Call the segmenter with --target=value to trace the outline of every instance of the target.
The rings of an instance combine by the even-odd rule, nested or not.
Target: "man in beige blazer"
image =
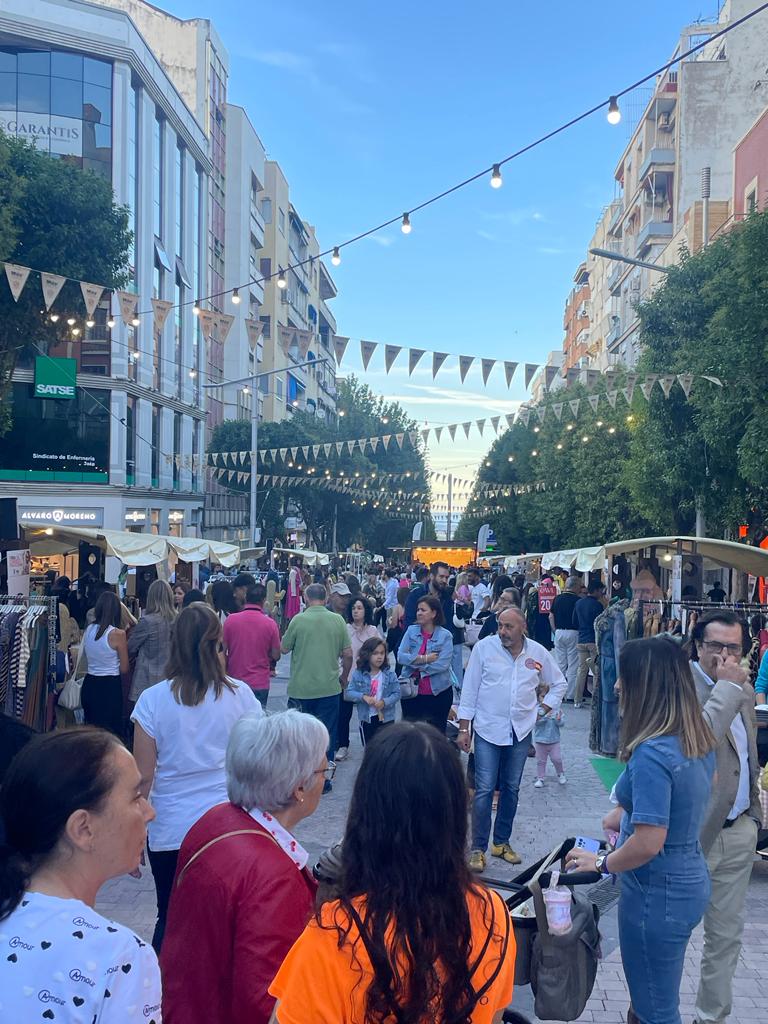
[[[691,666],[700,702],[717,740],[716,771],[711,798],[701,836],[701,845],[706,855],[712,881],[712,897],[704,918],[704,944],[695,1020],[698,1024],[722,1024],[731,1013],[733,978],[741,947],[746,896],[755,857],[756,840],[761,814],[757,784],[759,769],[756,742],[755,695],[748,683],[748,673],[739,665],[744,652],[745,633],[741,619],[732,612],[725,610],[704,614],[691,633]],[[729,680],[733,688],[714,685],[721,680]]]

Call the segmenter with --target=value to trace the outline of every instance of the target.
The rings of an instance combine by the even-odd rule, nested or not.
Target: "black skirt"
[[[87,673],[82,686],[81,697],[85,723],[107,729],[120,736],[123,732],[123,696],[121,676],[95,676]]]

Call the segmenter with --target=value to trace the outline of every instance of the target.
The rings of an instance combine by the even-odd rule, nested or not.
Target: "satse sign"
[[[68,358],[55,358],[44,356],[35,359],[34,397],[42,398],[74,399],[76,395],[76,386],[77,360]]]

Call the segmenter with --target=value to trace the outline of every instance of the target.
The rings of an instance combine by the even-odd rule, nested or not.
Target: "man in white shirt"
[[[382,574],[382,579],[385,593],[384,608],[388,610],[394,608],[397,604],[397,593],[399,588],[399,584],[394,572],[385,569]]]
[[[476,568],[468,571],[468,581],[473,603],[473,618],[476,619],[481,612],[490,609],[491,599],[491,591],[487,585],[483,582],[480,574]]]
[[[485,853],[490,835],[492,804],[497,778],[501,775],[501,790],[490,853],[512,864],[520,864],[520,858],[509,843],[518,801],[518,792],[537,715],[538,701],[537,690],[546,691],[545,707],[553,711],[559,708],[567,687],[566,679],[551,654],[541,645],[525,636],[526,620],[519,608],[508,608],[498,615],[498,635],[485,637],[474,646],[465,674],[458,713],[459,723],[458,746],[467,753],[470,747],[470,721],[474,728],[475,793],[472,810],[472,848],[470,868],[480,873],[486,866]]]
[[[739,664],[744,652],[744,629],[742,620],[732,612],[725,610],[702,615],[692,631],[691,667],[703,712],[718,742],[716,772],[709,807],[701,835],[701,845],[706,855],[712,883],[711,900],[704,917],[704,943],[695,1019],[698,1024],[722,1024],[731,1013],[733,976],[738,962],[744,925],[744,908],[755,855],[756,842],[761,813],[757,784],[759,765],[757,753],[754,693],[748,683],[748,673]],[[715,685],[722,680],[730,681],[732,688]]]

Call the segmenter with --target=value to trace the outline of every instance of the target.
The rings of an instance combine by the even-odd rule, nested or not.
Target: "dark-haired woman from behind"
[[[679,993],[687,944],[709,901],[711,889],[707,866],[699,841],[709,799],[715,764],[715,739],[703,716],[688,660],[681,646],[670,638],[655,637],[628,642],[621,651],[619,692],[622,717],[621,757],[628,765],[615,786],[619,806],[604,818],[605,828],[622,832],[618,848],[604,857],[574,849],[568,856],[568,868],[619,874],[621,888],[618,916],[621,954],[632,1003],[628,1017],[629,1024],[680,1024]]]
[[[7,840],[0,848],[0,932],[4,933],[0,963],[0,1018],[4,1023],[98,1021],[102,1024],[121,1024],[138,1016],[149,1024],[160,1020],[160,976],[154,952],[129,929],[106,919],[93,910],[98,890],[108,880],[136,869],[153,812],[140,791],[140,775],[134,759],[111,732],[86,727],[58,731],[32,739],[16,756],[3,780],[0,809]]]
[[[149,830],[149,857],[157,892],[158,914],[152,945],[160,951],[179,848],[189,828],[211,807],[226,800],[225,752],[232,727],[247,712],[264,713],[250,686],[227,676],[220,657],[222,630],[216,613],[205,604],[196,603],[181,611],[173,631],[166,679],[142,692],[131,716],[135,726],[133,751],[142,776],[142,792],[151,799],[157,815]]]
[[[356,781],[343,842],[339,898],[324,905],[290,951],[269,990],[278,1000],[274,1018],[280,1024],[310,1021],[364,1021],[368,1024],[400,1021],[417,1024],[496,1024],[512,997],[515,947],[509,914],[500,895],[475,885],[466,864],[467,794],[458,753],[446,739],[425,723],[401,722],[382,730],[366,750]]]
[[[121,673],[128,673],[129,665],[126,632],[120,626],[122,610],[119,599],[115,593],[106,590],[99,597],[94,608],[94,622],[86,628],[83,639],[83,645],[87,666],[87,673],[83,682],[81,697],[85,723],[106,728],[118,735],[123,734],[123,695]]]

